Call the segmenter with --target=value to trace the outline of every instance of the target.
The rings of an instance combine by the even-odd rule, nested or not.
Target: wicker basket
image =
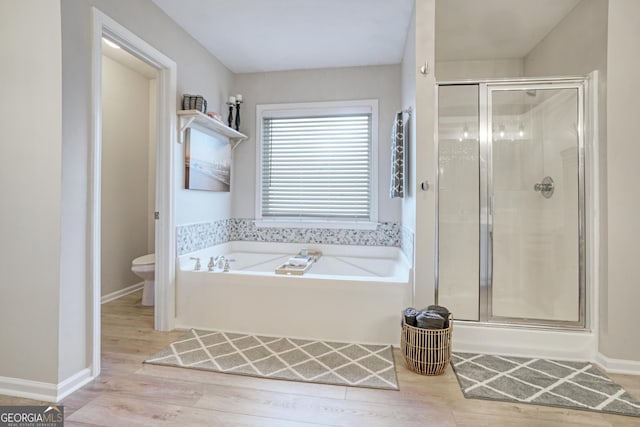
[[[451,342],[453,323],[453,319],[450,314],[448,321],[449,325],[447,329],[425,329],[419,328],[409,325],[403,320],[402,326],[401,343],[401,349],[407,368],[415,372],[424,375],[439,375],[444,373],[446,367],[450,360],[451,354]]]

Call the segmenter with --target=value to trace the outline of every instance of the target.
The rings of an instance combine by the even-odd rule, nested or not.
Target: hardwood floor
[[[636,418],[539,406],[465,399],[449,366],[443,376],[427,377],[412,373],[404,367],[399,352],[395,354],[400,391],[391,391],[282,381],[142,364],[143,360],[183,334],[185,331],[159,332],[153,330],[153,309],[140,306],[141,293],[137,292],[102,306],[102,374],[94,381],[61,402],[65,407],[65,426],[275,426],[279,427],[298,426],[422,426],[538,426],[553,427],[590,426],[627,427],[640,425],[640,419]],[[640,376],[610,375],[635,396],[640,396]],[[42,403],[24,399],[0,396],[0,405]]]

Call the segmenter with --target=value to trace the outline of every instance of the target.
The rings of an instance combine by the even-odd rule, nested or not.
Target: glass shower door
[[[490,321],[581,325],[584,318],[582,299],[584,294],[581,259],[584,246],[581,242],[583,219],[583,188],[581,151],[582,103],[580,86],[545,84],[521,86],[509,85],[488,85],[488,180],[489,239],[488,250],[491,256],[489,271],[490,282],[488,300]]]
[[[438,91],[438,228],[437,299],[438,303],[449,308],[458,320],[479,320],[480,231],[479,178],[479,141],[480,131],[479,84],[467,85],[440,85]]]

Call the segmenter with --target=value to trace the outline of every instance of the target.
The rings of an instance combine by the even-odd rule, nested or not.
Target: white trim
[[[172,330],[175,314],[175,253],[174,178],[175,174],[174,153],[177,120],[175,99],[177,83],[177,67],[176,63],[130,31],[94,7],[92,11],[92,131],[92,141],[90,147],[90,225],[89,240],[91,315],[89,329],[92,336],[91,375],[94,377],[100,374],[100,342],[101,338],[100,319],[101,286],[100,281],[101,205],[101,145],[102,57],[101,39],[103,35],[107,35],[131,53],[155,68],[158,72],[156,120],[157,152],[156,183],[156,209],[160,214],[160,219],[156,223],[156,269],[155,328],[159,330]]]
[[[589,361],[594,359],[595,355],[594,349],[598,339],[594,333],[582,330],[573,331],[551,328],[515,327],[508,325],[477,324],[473,322],[457,321],[454,325],[454,333],[452,339],[454,352],[463,352],[506,355],[510,356],[531,357],[571,360]]]
[[[82,370],[61,382],[57,386],[57,395],[55,400],[57,403],[75,391],[79,389],[93,380],[95,378],[91,374],[91,370],[87,368]]]
[[[101,297],[101,305],[118,299],[122,297],[143,289],[144,285],[144,282],[140,282],[122,289],[112,292]]]
[[[256,228],[311,228],[334,229],[346,229],[369,230],[376,230],[378,223],[376,222],[364,221],[337,221],[323,220],[319,219],[314,221],[308,219],[297,221],[293,218],[279,220],[275,219],[263,219],[255,221]]]
[[[256,139],[255,143],[256,155],[256,173],[255,212],[256,226],[267,227],[286,227],[301,228],[305,227],[330,228],[375,229],[377,225],[379,216],[379,187],[378,183],[380,166],[378,160],[379,118],[378,120],[379,102],[376,98],[363,100],[334,101],[298,103],[256,104]],[[368,221],[334,221],[320,219],[316,220],[307,218],[297,222],[295,218],[284,218],[280,220],[264,219],[262,215],[262,175],[261,171],[262,159],[262,144],[263,134],[262,117],[287,117],[295,114],[310,115],[333,114],[339,109],[343,114],[371,113],[371,200],[370,217]],[[344,224],[344,226],[337,225],[340,223]]]
[[[86,368],[57,384],[7,377],[0,377],[0,394],[50,402],[59,402],[67,396],[85,385],[94,379],[90,369]]]
[[[0,394],[50,402],[55,402],[57,388],[55,384],[8,377],[0,377]]]
[[[598,352],[595,357],[594,362],[604,369],[607,373],[612,373],[630,375],[640,375],[640,361],[610,358]]]

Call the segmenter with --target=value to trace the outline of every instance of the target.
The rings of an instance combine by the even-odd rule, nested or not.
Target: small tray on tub
[[[293,263],[290,261],[282,264],[276,268],[275,273],[282,275],[302,275],[309,270],[318,257],[316,254],[310,254],[306,256],[301,256],[299,255],[293,258],[297,261],[302,261],[305,263],[299,262]]]

